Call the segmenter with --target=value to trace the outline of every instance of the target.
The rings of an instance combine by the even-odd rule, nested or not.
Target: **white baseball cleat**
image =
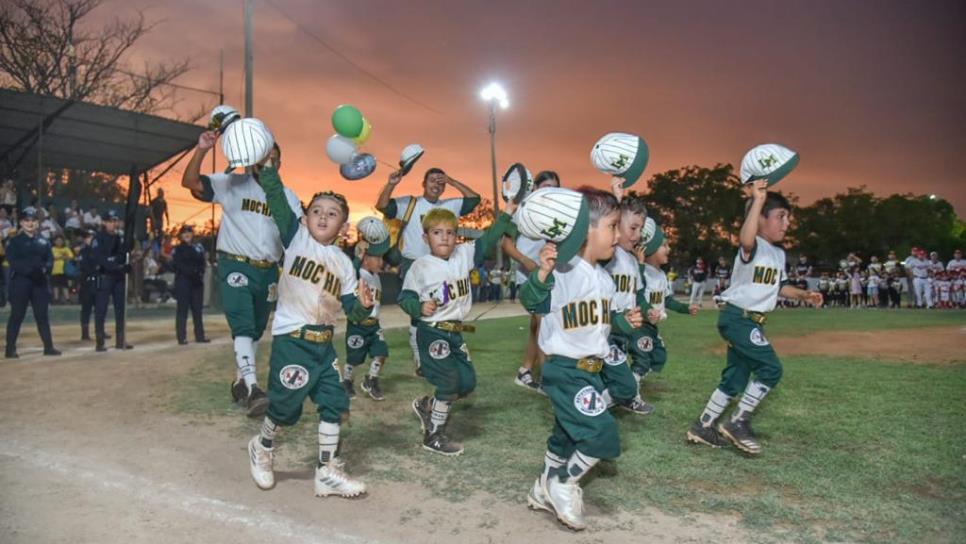
[[[333,495],[349,498],[357,497],[366,493],[366,486],[363,482],[352,479],[341,470],[341,465],[337,467],[335,463],[331,463],[316,468],[314,482],[315,496],[322,497]]]
[[[587,528],[583,518],[582,490],[574,478],[570,478],[565,482],[561,482],[558,477],[552,476],[546,480],[543,490],[548,502],[553,508],[558,520],[570,529],[577,531]]]
[[[543,489],[542,476],[536,479],[529,493],[528,492],[527,502],[529,507],[534,510],[544,510],[553,514],[553,508],[548,502]]]
[[[256,435],[250,441],[248,445],[248,449],[250,456],[250,469],[251,475],[256,484],[260,489],[267,490],[273,488],[275,484],[273,468],[273,448],[267,448],[261,444],[260,436]]]

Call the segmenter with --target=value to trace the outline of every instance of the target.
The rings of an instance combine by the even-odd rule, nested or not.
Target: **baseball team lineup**
[[[421,447],[433,454],[455,457],[465,452],[448,430],[461,423],[453,408],[477,388],[473,361],[471,273],[497,247],[517,263],[520,302],[531,317],[522,364],[513,381],[549,399],[554,418],[543,454],[543,466],[532,483],[519,482],[530,508],[553,515],[563,526],[576,531],[586,529],[581,481],[601,460],[617,460],[622,450],[619,425],[611,410],[622,410],[644,417],[659,408],[642,397],[643,384],[667,365],[668,354],[688,346],[666,345],[658,329],[672,311],[683,317],[697,315],[700,306],[676,301],[664,267],[670,259],[669,236],[639,196],[624,193],[640,179],[649,161],[649,148],[641,136],[620,132],[607,133],[591,148],[590,159],[598,170],[611,178],[609,191],[585,185],[569,190],[551,169],[532,174],[523,164],[513,163],[502,179],[504,210],[477,239],[459,242],[458,220],[480,205],[480,195],[439,168],[429,167],[422,175],[422,196],[393,196],[396,187],[426,152],[417,144],[409,145],[376,198],[376,209],[400,226],[394,241],[383,218],[369,216],[356,223],[359,241],[350,256],[337,243],[350,229],[348,201],[332,189],[317,192],[303,205],[281,176],[282,149],[262,120],[242,117],[229,106],[217,106],[185,169],[181,183],[197,199],[219,205],[223,214],[217,240],[218,277],[225,316],[231,332],[236,370],[230,397],[262,425],[248,443],[250,476],[261,490],[275,487],[274,454],[283,429],[299,422],[307,398],[318,413],[318,456],[313,482],[315,496],[361,497],[370,489],[352,474],[352,459],[340,455],[340,430],[355,395],[356,376],[369,361],[360,388],[373,402],[386,399],[378,380],[390,354],[379,319],[381,304],[396,303],[410,319],[409,343],[416,374],[427,381],[426,393],[410,403],[421,433]],[[792,206],[784,196],[769,189],[792,172],[800,157],[782,145],[770,143],[752,147],[742,159],[740,175],[747,196],[729,287],[720,294],[717,327],[728,348],[718,384],[708,384],[706,405],[694,407],[695,420],[680,436],[695,447],[732,448],[747,456],[758,456],[764,448],[750,425],[756,408],[782,380],[782,365],[763,328],[779,297],[822,307],[822,294],[797,288],[788,281],[782,242],[789,228]],[[395,266],[403,283],[397,300],[384,300],[380,272]],[[266,385],[257,383],[256,359],[268,327],[271,343]],[[224,172],[202,173],[203,162],[219,141],[229,168]],[[375,161],[352,156],[342,168],[344,178],[357,179],[352,168],[373,171]],[[340,364],[333,344],[335,328],[344,318],[346,359]],[[447,186],[462,196],[442,199]],[[532,452],[536,467],[541,452]]]

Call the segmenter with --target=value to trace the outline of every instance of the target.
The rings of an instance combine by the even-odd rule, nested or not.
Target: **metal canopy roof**
[[[139,171],[146,171],[196,144],[199,134],[206,128],[160,117],[82,102],[70,102],[60,98],[0,89],[0,163],[11,165],[23,158],[20,164],[36,164],[38,153],[36,134],[39,126],[46,120],[50,122],[44,129],[40,145],[42,167],[85,170],[119,175],[129,174],[134,167]]]

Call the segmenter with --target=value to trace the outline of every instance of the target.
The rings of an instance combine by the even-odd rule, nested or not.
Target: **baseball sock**
[[[604,400],[605,404],[608,408],[612,407],[615,403],[608,388],[601,393],[601,398]]]
[[[368,375],[372,378],[378,378],[381,368],[385,361],[384,357],[376,357],[371,361]]]
[[[411,325],[409,328],[409,342],[411,350],[413,355],[413,359],[417,367],[420,367],[419,353],[418,346],[416,340],[417,334],[416,327]]]
[[[280,430],[280,426],[273,422],[270,418],[266,416],[263,421],[260,433],[260,441],[262,445],[267,448],[273,448],[273,441]]]
[[[339,423],[332,423],[320,421],[318,429],[319,461],[319,467],[325,466],[336,456],[336,452],[338,448],[340,427]]]
[[[549,478],[550,474],[554,473],[567,463],[567,459],[563,457],[559,456],[548,450],[545,452],[544,469],[541,478],[542,481]]]
[[[600,459],[583,454],[576,450],[566,464],[566,468],[563,474],[561,474],[561,481],[565,481],[569,478],[573,478],[577,481],[593,467],[598,463]]]
[[[251,337],[247,337],[239,336],[234,338],[234,349],[237,369],[240,375],[250,390],[256,384],[254,343]]]
[[[701,426],[707,427],[711,426],[720,416],[733,398],[717,388],[712,394],[705,408],[700,417]]]
[[[451,402],[435,399],[433,403],[431,418],[431,423],[429,431],[429,434],[433,434],[437,432],[445,425],[448,418]]]
[[[345,363],[343,371],[343,380],[352,381],[353,369],[353,365],[349,364],[350,363]]]
[[[757,381],[751,381],[747,386],[741,398],[737,409],[732,416],[731,421],[737,421],[740,419],[747,419],[771,389],[771,388]]]

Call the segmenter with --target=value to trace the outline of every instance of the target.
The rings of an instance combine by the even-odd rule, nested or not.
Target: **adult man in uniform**
[[[179,345],[188,345],[186,328],[188,310],[191,309],[195,340],[198,344],[210,342],[205,336],[204,331],[202,310],[204,289],[204,276],[206,265],[206,254],[202,244],[195,242],[193,228],[189,225],[184,225],[179,232],[180,243],[172,252],[173,267],[175,272],[175,284],[174,291],[177,302],[176,319],[176,334]]]
[[[76,259],[79,272],[78,291],[81,308],[80,314],[81,334],[81,340],[91,341],[89,329],[90,319],[94,308],[97,283],[97,264],[94,258],[92,246],[94,232],[83,228],[80,233],[83,244]]]
[[[113,300],[115,323],[115,349],[133,349],[132,345],[128,344],[125,339],[125,275],[132,269],[126,262],[122,239],[118,232],[119,214],[112,209],[102,213],[102,230],[95,237],[92,243],[92,255],[97,267],[98,277],[95,298],[95,331],[96,351],[101,352],[107,351],[105,344],[106,337],[105,322],[109,298]]]
[[[36,209],[31,206],[22,210],[20,217],[22,230],[7,243],[6,256],[11,270],[9,290],[11,309],[7,324],[5,358],[18,358],[16,343],[28,304],[32,307],[39,334],[44,346],[43,354],[55,356],[61,354],[53,345],[48,316],[50,296],[48,289],[48,275],[54,262],[49,241],[45,238],[39,235],[39,223]]]
[[[928,275],[930,267],[929,261],[925,259],[925,251],[917,247],[913,247],[909,258],[902,264],[909,276],[916,307],[923,307],[932,308],[933,304],[931,291],[928,284]]]
[[[458,217],[471,213],[480,202],[480,196],[466,185],[452,178],[439,168],[431,168],[425,172],[422,184],[424,193],[420,196],[407,196],[392,198],[392,193],[403,177],[398,171],[391,174],[376,203],[376,209],[385,215],[386,219],[399,218],[403,223],[399,246],[401,261],[399,265],[400,279],[404,278],[413,261],[420,257],[430,254],[429,246],[423,237],[422,220],[423,216],[434,208],[444,208],[452,212]],[[411,324],[409,339],[414,361],[417,367],[417,375],[420,371],[419,366],[418,349],[416,345],[416,327]],[[448,184],[460,192],[462,197],[446,199],[440,199]],[[481,292],[489,287],[485,283],[481,283]]]
[[[248,417],[261,417],[268,407],[268,399],[256,382],[256,364],[257,344],[266,326],[277,297],[278,265],[283,249],[278,229],[271,216],[264,191],[253,176],[246,173],[200,175],[200,168],[208,152],[216,143],[217,133],[209,130],[199,136],[198,144],[182,178],[182,186],[189,189],[197,200],[221,204],[223,214],[217,238],[218,272],[222,303],[232,333],[237,371],[231,390],[233,400],[246,406]],[[268,143],[267,156],[277,168],[281,168],[281,152],[268,130],[257,119],[242,119],[229,126],[249,124],[248,128],[258,132],[262,141]],[[293,211],[299,218],[303,215],[301,205],[296,195],[286,187],[286,196]],[[225,138],[231,138],[233,133],[226,132]]]

